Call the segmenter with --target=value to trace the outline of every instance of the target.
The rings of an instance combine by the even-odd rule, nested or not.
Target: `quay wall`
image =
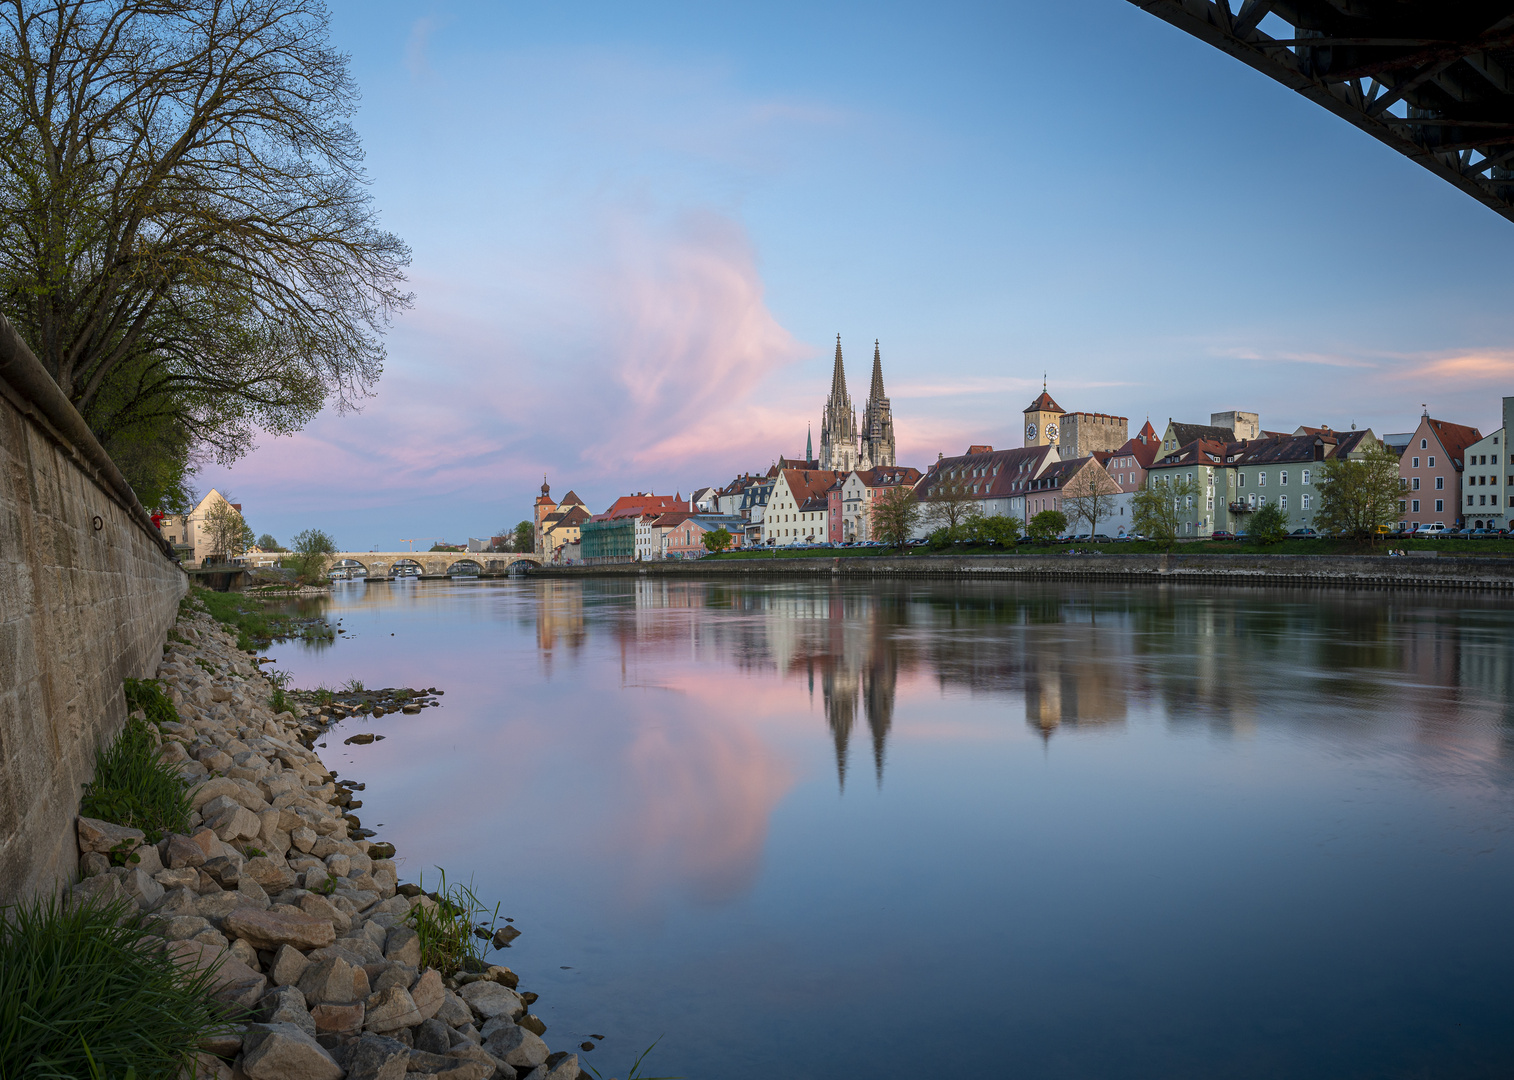
[[[1052,554],[861,556],[820,556],[808,558],[674,560],[597,566],[544,566],[532,572],[553,577],[655,575],[714,577],[795,577],[838,576],[863,578],[935,577],[1052,580],[1096,580],[1157,583],[1186,582],[1216,584],[1514,590],[1514,559],[1429,553],[1408,555],[1176,554]]]
[[[127,716],[122,680],[154,673],[186,587],[186,576],[123,477],[8,321],[0,315],[0,903],[55,890],[75,878],[78,858],[74,826],[82,785],[93,777],[95,751],[119,730]]]

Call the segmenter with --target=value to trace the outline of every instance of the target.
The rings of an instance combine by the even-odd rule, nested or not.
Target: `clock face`
[[[1058,436],[1058,425],[1051,423],[1046,426],[1046,436],[1049,441],[1055,441]]]
[[[1037,433],[1037,425],[1034,423],[1029,423],[1026,427],[1026,438],[1030,440],[1035,440]]]

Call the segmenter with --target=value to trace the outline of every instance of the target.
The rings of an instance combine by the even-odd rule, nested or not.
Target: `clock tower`
[[[1060,427],[1063,411],[1048,394],[1043,384],[1043,393],[1024,410],[1025,417],[1024,444],[1027,447],[1058,445],[1060,437]]]

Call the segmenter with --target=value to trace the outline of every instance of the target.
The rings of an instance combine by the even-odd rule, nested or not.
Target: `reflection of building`
[[[1126,692],[1121,669],[1096,650],[1089,650],[1090,642],[1069,643],[1065,639],[1058,642],[1059,647],[1037,651],[1026,657],[1023,685],[1026,721],[1048,738],[1058,726],[1097,723],[1124,722],[1127,710]]]

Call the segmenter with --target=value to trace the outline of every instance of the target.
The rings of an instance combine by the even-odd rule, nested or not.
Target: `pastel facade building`
[[[1471,446],[1482,440],[1481,432],[1475,428],[1434,419],[1426,412],[1411,437],[1407,448],[1401,457],[1399,471],[1402,490],[1400,505],[1401,528],[1412,530],[1423,524],[1439,524],[1449,527],[1461,527],[1463,519],[1462,475]]]

